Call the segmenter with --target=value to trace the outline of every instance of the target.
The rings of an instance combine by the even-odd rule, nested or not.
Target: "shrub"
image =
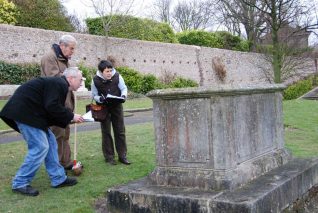
[[[13,0],[9,0],[14,3],[19,13],[16,18],[17,18],[17,24],[15,25],[27,27],[46,29],[48,30],[65,31],[70,32],[74,31],[74,26],[72,25],[70,16],[68,16],[66,11],[64,7],[61,2],[62,1],[56,0]]]
[[[199,85],[194,81],[189,79],[185,79],[180,77],[177,77],[176,79],[171,82],[168,86],[168,88],[177,88],[192,87],[196,87]]]
[[[241,40],[239,44],[237,46],[233,47],[233,50],[241,51],[245,52],[249,52],[250,50],[251,45],[252,47],[252,43],[250,41],[246,40]]]
[[[90,18],[86,19],[86,23],[90,34],[99,35],[105,35],[113,37],[133,39],[150,41],[154,41],[172,43],[176,43],[177,40],[172,28],[166,23],[162,23],[147,19],[144,19],[131,16],[119,15],[114,15],[112,16],[107,16],[99,18]],[[103,21],[110,24],[108,24],[106,31],[103,25]]]
[[[117,67],[116,69],[122,76],[123,77],[126,84],[129,90],[130,90],[137,93],[142,93],[142,84],[141,84],[143,77],[141,74],[134,70],[130,68],[126,67]]]
[[[24,83],[29,80],[34,78],[40,76],[40,66],[37,64],[12,64],[1,61],[0,62],[0,84],[20,84]]]
[[[224,31],[219,31],[214,33],[216,34],[215,35],[219,37],[222,41],[223,45],[222,47],[223,49],[236,50],[240,50],[240,45],[242,40],[241,39],[239,36],[235,36],[228,32]]]
[[[147,74],[143,76],[141,84],[142,85],[141,92],[143,94],[145,94],[150,91],[156,89],[163,88],[163,87],[159,81],[154,75],[150,74]]]
[[[313,77],[312,77],[305,80],[301,80],[297,82],[296,83],[289,86],[284,90],[283,95],[284,100],[290,100],[295,99],[303,95],[313,89]]]
[[[188,31],[182,32],[177,34],[177,36],[179,43],[183,44],[192,45],[202,46],[214,48],[221,48],[223,47],[223,43],[220,37],[219,37],[212,33],[201,30],[191,30],[193,31]]]
[[[7,24],[15,25],[17,21],[16,18],[16,17],[18,14],[18,12],[14,3],[7,0],[0,0],[0,23]]]
[[[209,32],[201,30],[190,30],[192,31],[188,31],[182,32],[177,34],[177,36],[179,43],[184,44],[202,46],[214,48],[228,49],[231,50],[245,51],[245,52],[249,51],[250,44],[247,40],[242,40],[239,36],[235,36],[231,34],[228,32],[221,31],[213,33],[214,32]]]
[[[161,75],[159,81],[163,84],[167,85],[171,83],[171,82],[177,78],[177,74],[172,72],[167,72],[169,71],[164,70]]]

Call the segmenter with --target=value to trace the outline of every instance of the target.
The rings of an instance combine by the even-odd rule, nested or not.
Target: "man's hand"
[[[121,95],[122,98],[124,98],[122,102],[123,104],[126,100],[126,96],[125,95]]]
[[[73,122],[78,123],[80,123],[84,121],[83,117],[82,116],[78,114],[74,114],[73,121]]]

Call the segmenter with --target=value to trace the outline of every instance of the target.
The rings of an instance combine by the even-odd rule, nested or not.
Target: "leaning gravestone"
[[[293,159],[284,147],[284,132],[282,114],[282,85],[228,85],[212,88],[193,88],[151,91],[148,95],[153,101],[154,125],[156,141],[156,167],[152,173],[143,179],[121,186],[109,189],[107,195],[107,207],[109,212],[160,212],[164,213],[191,212],[207,213],[212,212],[279,212],[307,192],[310,188],[318,183],[318,161]]]

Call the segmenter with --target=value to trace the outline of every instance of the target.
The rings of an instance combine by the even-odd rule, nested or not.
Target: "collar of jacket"
[[[70,86],[70,85],[65,76],[61,76],[62,79],[64,79],[68,87]]]
[[[65,60],[67,62],[68,62],[68,58],[64,56],[61,50],[59,45],[57,44],[53,44],[52,47],[55,53],[57,58]]]

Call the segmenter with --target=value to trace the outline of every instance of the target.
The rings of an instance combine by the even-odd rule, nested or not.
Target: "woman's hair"
[[[59,40],[59,44],[65,44],[66,46],[70,44],[70,43],[74,43],[77,44],[77,42],[75,38],[73,36],[69,35],[65,35],[61,36]]]
[[[106,60],[101,60],[98,65],[98,69],[101,73],[102,72],[107,68],[113,68],[113,67],[112,63]]]

